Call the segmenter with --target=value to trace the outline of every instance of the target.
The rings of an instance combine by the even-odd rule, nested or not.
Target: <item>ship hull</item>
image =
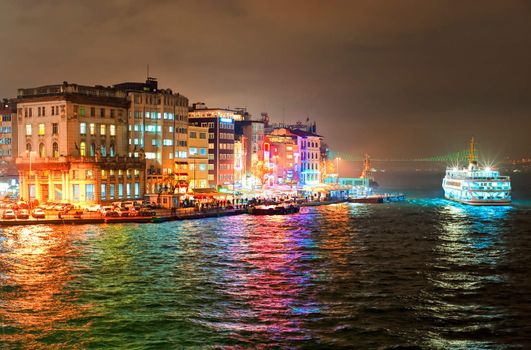
[[[459,203],[468,205],[477,206],[507,206],[511,205],[511,201],[510,200],[502,201],[472,201],[459,199],[455,198],[451,198],[445,195],[445,199]]]

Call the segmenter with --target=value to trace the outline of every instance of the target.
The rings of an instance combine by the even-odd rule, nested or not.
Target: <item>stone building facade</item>
[[[65,83],[58,85],[52,85],[26,89],[19,89],[17,98],[18,152],[16,163],[19,174],[21,199],[41,202],[68,202],[79,205],[88,205],[98,203],[106,203],[118,200],[142,199],[145,189],[145,162],[143,153],[139,152],[134,155],[128,155],[128,122],[127,118],[129,105],[126,93],[117,89],[99,86],[85,86]]]

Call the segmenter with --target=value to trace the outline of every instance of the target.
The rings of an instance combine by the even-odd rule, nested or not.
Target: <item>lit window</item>
[[[116,134],[116,125],[112,124],[111,124],[109,128],[110,132],[110,136],[115,136]]]
[[[95,125],[94,123],[90,123],[89,126],[90,131],[90,135],[95,135]]]
[[[100,127],[100,135],[106,135],[106,126],[105,124],[101,124]]]
[[[30,124],[26,124],[26,135],[28,136],[32,135],[32,125]]]
[[[86,155],[86,144],[85,142],[81,142],[80,145],[80,155],[81,157],[85,157]]]
[[[81,135],[85,135],[86,133],[86,123],[80,123],[80,133]]]
[[[197,148],[193,147],[191,147],[190,146],[189,151],[190,156],[194,156],[197,155]]]
[[[52,146],[52,156],[55,158],[59,157],[59,150],[58,145],[55,141]]]

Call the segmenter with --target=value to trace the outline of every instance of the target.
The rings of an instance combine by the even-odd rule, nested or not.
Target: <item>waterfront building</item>
[[[190,125],[199,126],[208,128],[208,157],[209,161],[208,168],[208,177],[209,187],[224,191],[234,188],[234,150],[235,120],[243,120],[244,118],[241,110],[237,110],[218,108],[209,108],[203,103],[194,103],[190,109],[189,114],[189,121]]]
[[[246,159],[247,151],[246,147],[247,143],[247,138],[242,135],[235,135],[234,150],[234,174],[235,178],[234,180],[236,188],[241,188],[245,187],[247,178],[246,173]]]
[[[291,132],[297,136],[297,144],[300,151],[300,166],[299,185],[318,185],[321,181],[321,167],[322,166],[321,159],[322,156],[321,151],[321,144],[322,136],[318,135],[314,133],[298,129],[292,129]]]
[[[261,120],[252,120],[250,114],[246,113],[244,120],[235,120],[235,133],[239,138],[240,136],[243,143],[242,147],[246,150],[242,166],[246,169],[241,181],[243,187],[253,187],[262,183],[263,179],[264,157],[264,122]]]
[[[17,192],[16,184],[18,179],[18,175],[15,164],[15,160],[18,149],[18,145],[16,141],[17,128],[16,117],[16,101],[13,99],[2,99],[0,106],[0,188],[0,195],[4,196],[16,194]]]
[[[17,129],[16,118],[16,101],[5,99],[1,101],[0,110],[0,161],[2,164],[11,163],[14,158],[17,154],[18,148],[18,143],[13,141],[16,140]]]
[[[127,131],[128,149],[128,155],[133,156],[144,153],[146,161],[146,195],[157,196],[162,192],[167,193],[174,192],[186,192],[189,180],[188,175],[188,99],[184,96],[169,89],[159,89],[157,80],[153,78],[147,78],[146,82],[127,82],[114,85],[114,88],[125,93],[129,102],[129,107],[127,115],[128,127]]]
[[[208,127],[204,127],[191,125],[188,128],[188,167],[189,189],[194,191],[198,189],[205,189],[209,187],[208,182],[208,166],[209,162],[208,153],[209,142],[208,137]]]
[[[20,199],[42,202],[68,202],[78,205],[86,205],[130,199],[139,199],[143,197],[145,161],[141,153],[128,155],[127,132],[127,114],[129,103],[125,92],[113,88],[98,86],[84,86],[65,82],[58,85],[51,85],[18,90],[17,107],[17,135],[18,149],[16,163],[20,181]]]
[[[285,128],[273,130],[266,138],[264,145],[264,157],[267,159],[268,177],[270,184],[289,185],[294,185],[298,184],[300,167],[300,156],[299,147],[297,142],[298,136]]]

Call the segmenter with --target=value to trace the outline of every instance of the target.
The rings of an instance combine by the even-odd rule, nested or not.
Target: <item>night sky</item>
[[[159,86],[184,94],[193,102],[201,101],[212,107],[246,107],[256,117],[266,111],[274,121],[317,120],[318,129],[333,149],[354,154],[368,152],[375,157],[406,158],[441,154],[465,148],[470,137],[475,135],[481,149],[494,158],[531,156],[531,1],[430,1],[269,1],[17,1],[1,0],[0,5],[0,97],[15,97],[17,88],[67,82],[91,85],[97,84],[110,85],[125,81],[143,81],[146,76],[146,64],[150,64],[150,75],[159,79]]]

